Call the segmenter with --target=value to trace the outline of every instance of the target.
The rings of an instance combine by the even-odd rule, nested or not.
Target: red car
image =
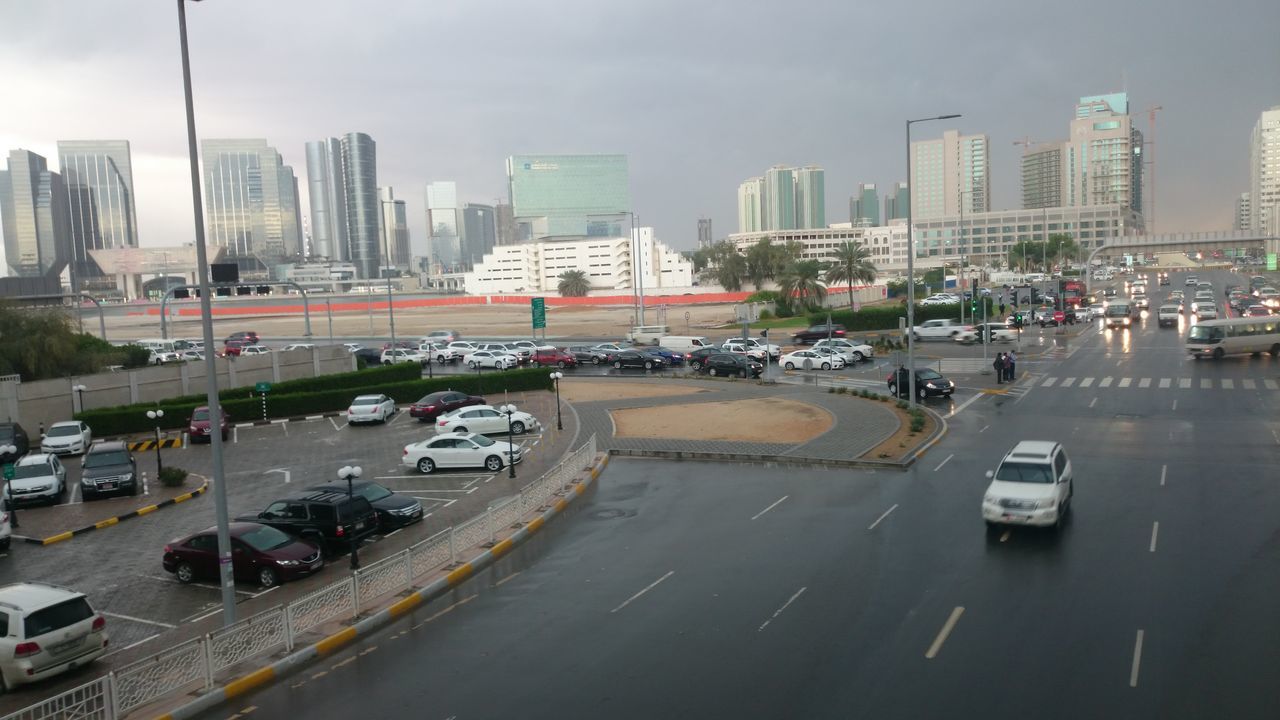
[[[238,580],[255,581],[264,587],[273,587],[281,582],[302,578],[320,570],[324,563],[320,549],[311,543],[295,538],[276,528],[253,522],[231,522],[230,529],[234,577]],[[180,582],[189,583],[202,578],[217,580],[219,576],[217,537],[217,528],[210,528],[202,532],[165,544],[162,563],[165,570],[174,574]]]
[[[188,421],[188,430],[191,443],[201,442],[211,442],[211,421],[208,406],[199,406],[194,409]],[[220,434],[223,441],[227,441],[229,426],[229,416],[223,410],[220,425]]]
[[[222,353],[223,356],[239,356],[243,347],[255,344],[255,343],[245,339],[230,340],[230,339],[225,342],[224,349]]]
[[[442,414],[462,407],[486,404],[485,398],[477,396],[472,396],[456,391],[441,391],[426,395],[418,401],[412,404],[409,409],[411,417],[417,418],[422,422],[432,421]]]
[[[535,351],[532,357],[532,363],[538,366],[555,366],[562,369],[568,367],[575,367],[578,363],[576,356],[562,349],[553,347],[539,347]]]

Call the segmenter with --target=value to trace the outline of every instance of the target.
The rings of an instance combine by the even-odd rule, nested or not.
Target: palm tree
[[[870,254],[867,248],[852,241],[845,241],[836,250],[832,265],[826,269],[825,280],[827,284],[847,283],[849,287],[849,297],[850,309],[854,308],[854,294],[853,285],[858,282],[870,284],[876,277],[876,269],[870,261]]]
[[[1066,260],[1073,259],[1079,254],[1079,247],[1070,234],[1054,234],[1049,236],[1048,243],[1048,253],[1050,258],[1055,262],[1060,263]]]
[[[558,276],[558,291],[562,297],[585,297],[591,289],[591,283],[584,271],[580,270],[568,270]]]
[[[791,264],[778,280],[781,297],[789,303],[795,298],[804,309],[811,309],[820,305],[826,296],[826,289],[821,280],[823,269],[821,263],[815,260],[804,260]]]

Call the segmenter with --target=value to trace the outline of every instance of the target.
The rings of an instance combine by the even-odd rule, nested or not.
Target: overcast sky
[[[298,174],[306,216],[305,141],[362,130],[377,141],[378,179],[407,201],[415,248],[425,241],[425,183],[454,179],[463,201],[490,202],[505,196],[504,158],[517,153],[624,153],[629,156],[634,209],[668,244],[692,248],[699,216],[712,217],[717,238],[736,230],[736,185],[776,163],[825,167],[828,222],[847,221],[848,198],[858,182],[892,183],[904,179],[904,119],[961,112],[961,120],[915,127],[917,140],[950,128],[991,136],[994,209],[1019,207],[1017,139],[1063,140],[1078,96],[1127,90],[1145,133],[1147,106],[1161,105],[1154,137],[1157,230],[1227,230],[1235,197],[1248,186],[1249,134],[1262,109],[1280,104],[1280,1],[1268,0],[1133,2],[1003,2],[920,0],[912,3],[725,0],[572,1],[406,0],[208,0],[187,5],[199,137],[267,138]],[[25,147],[56,161],[57,140],[120,138],[131,140],[141,242],[146,247],[191,241],[191,208],[175,2],[167,0],[5,0],[0,6],[0,150]]]

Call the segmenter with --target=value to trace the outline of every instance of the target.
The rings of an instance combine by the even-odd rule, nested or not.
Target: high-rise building
[[[451,181],[438,181],[426,185],[426,200],[430,255],[432,266],[439,268],[444,272],[455,272],[459,268],[462,255],[461,248],[461,223],[459,212],[456,183]]]
[[[911,144],[910,153],[912,176],[910,191],[913,218],[924,219],[959,213],[962,203],[967,213],[987,212],[990,208],[990,168],[989,143],[986,135],[960,135],[958,131],[948,129],[940,139],[915,141]]]
[[[354,264],[359,278],[375,278],[379,275],[381,235],[379,220],[380,209],[376,172],[376,143],[365,133],[353,132],[340,137],[307,143],[308,182],[311,192],[312,230],[318,254],[327,256],[334,261],[348,261]]]
[[[1125,92],[1105,95],[1082,97],[1076,107],[1075,117],[1070,124],[1070,137],[1063,147],[1061,158],[1064,178],[1061,205],[1069,207],[1104,205],[1120,205],[1141,212],[1143,179],[1142,134],[1134,127],[1128,112],[1129,103]]]
[[[795,217],[795,228],[801,229],[826,227],[825,208],[825,173],[823,169],[815,166],[794,169],[795,190],[794,195]]]
[[[497,245],[509,245],[518,242],[518,229],[515,221],[514,208],[509,202],[497,202],[494,206]]]
[[[1252,230],[1251,201],[1251,192],[1244,192],[1239,195],[1236,200],[1233,226],[1233,230],[1242,231]]]
[[[857,194],[850,198],[850,222],[855,226],[880,226],[880,213],[878,192],[875,183],[859,183]]]
[[[483,258],[487,254],[492,252],[496,244],[496,215],[494,206],[467,202],[462,209],[461,270],[471,271]]]
[[[708,247],[714,243],[712,228],[712,220],[709,218],[699,218],[697,226],[698,236],[698,248]]]
[[[903,219],[908,216],[910,201],[910,192],[906,182],[897,182],[891,193],[886,193],[884,201],[885,212],[883,222],[887,223],[895,219]]]
[[[1022,157],[1021,166],[1022,203],[1024,209],[1037,209],[1063,206],[1063,168],[1062,164],[1063,144],[1059,142],[1040,144],[1026,148]]]
[[[79,288],[84,278],[101,277],[103,273],[89,254],[89,250],[134,247],[138,246],[136,212],[129,141],[124,140],[100,140],[96,141],[59,141],[57,145],[62,178],[67,192],[71,226],[71,252],[70,265],[73,290]]]
[[[30,151],[15,148],[9,152],[6,171],[0,171],[0,218],[9,275],[19,277],[55,277],[61,274],[71,256],[71,225],[65,187],[59,174],[48,170],[46,158]]]
[[[1276,227],[1280,227],[1280,104],[1262,112],[1252,132],[1250,162],[1250,181],[1251,227],[1255,232],[1274,233]]]
[[[384,264],[402,269],[408,268],[411,261],[410,241],[405,201],[395,199],[393,187],[383,187],[378,189],[380,214],[379,219],[382,247],[388,256]]]
[[[740,184],[738,191],[738,224],[739,232],[755,232],[763,229],[764,205],[764,177],[753,177]]]
[[[291,167],[283,164],[280,154],[263,139],[207,139],[202,142],[206,213],[209,242],[227,249],[227,259],[240,263],[242,272],[264,272],[270,266],[283,260],[300,258],[302,253],[301,228],[296,180]]]
[[[769,169],[764,176],[762,205],[763,209],[761,224],[764,230],[796,229],[796,194],[794,169],[779,165]]]
[[[506,165],[509,194],[520,241],[551,237],[617,237],[622,235],[627,213],[631,210],[627,157],[623,155],[517,155],[509,157]]]

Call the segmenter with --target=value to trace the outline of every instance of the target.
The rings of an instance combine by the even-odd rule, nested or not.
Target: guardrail
[[[587,467],[598,451],[595,434],[536,481],[524,486],[519,493],[487,507],[484,512],[456,526],[447,528],[393,555],[366,566],[337,581],[301,597],[137,661],[80,686],[5,716],[1,720],[60,720],[73,717],[88,720],[119,720],[135,709],[171,694],[199,686],[206,690],[213,689],[216,675],[229,667],[278,650],[292,651],[300,635],[334,619],[354,619],[381,599],[412,588],[416,580],[460,562],[460,554],[472,547],[496,543],[502,531],[518,525],[522,517],[544,506],[565,489],[581,470]]]

